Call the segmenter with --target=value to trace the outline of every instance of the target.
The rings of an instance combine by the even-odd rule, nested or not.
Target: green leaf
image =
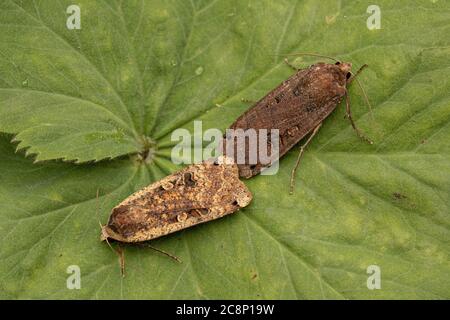
[[[0,3],[0,218],[0,298],[120,298],[375,299],[450,299],[450,80],[448,76],[450,68],[450,5],[444,1],[377,1],[381,11],[381,30],[368,30],[366,26],[368,1],[228,1],[80,1],[82,30],[67,30],[66,25],[68,1],[33,1],[5,0]],[[99,221],[105,223],[112,207],[133,192],[177,169],[170,160],[172,131],[180,127],[193,129],[193,120],[202,120],[203,128],[226,128],[249,107],[240,98],[257,100],[293,73],[278,54],[316,52],[352,62],[355,69],[365,63],[370,65],[359,77],[374,108],[370,115],[358,86],[350,86],[352,110],[359,127],[376,142],[372,147],[357,139],[340,106],[325,122],[305,154],[298,171],[294,196],[288,194],[289,176],[299,150],[293,150],[281,160],[279,172],[273,176],[257,176],[245,182],[255,197],[250,206],[231,216],[152,241],[152,245],[178,256],[183,261],[180,265],[153,250],[130,246],[125,247],[126,277],[122,279],[117,257],[100,239]],[[69,290],[66,285],[68,266],[80,266],[81,289]],[[381,267],[381,290],[368,290],[369,265]],[[291,57],[291,62],[302,67],[321,59]],[[56,158],[90,163],[56,162]]]

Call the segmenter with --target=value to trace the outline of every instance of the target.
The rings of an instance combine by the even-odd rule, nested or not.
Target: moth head
[[[252,199],[252,196],[250,192],[243,192],[241,193],[240,193],[238,198],[236,200],[237,204],[242,208],[248,206],[250,203]]]
[[[240,181],[239,182],[235,187],[233,191],[235,198],[235,200],[233,204],[237,205],[241,208],[243,208],[249,205],[252,200],[252,194],[245,185],[245,184]]]
[[[215,159],[213,159],[214,164],[216,165],[220,165],[225,164],[230,165],[234,164],[234,160],[233,158],[222,155]]]
[[[108,244],[109,246],[109,241],[107,240],[114,240],[122,242],[129,242],[128,240],[116,232],[111,229],[108,225],[104,225],[106,226],[102,226],[101,231],[100,240],[102,241],[106,241]]]
[[[345,74],[347,79],[348,79],[352,76],[351,75],[352,64],[348,62],[339,62],[339,61],[335,63],[341,71],[344,75]]]
[[[109,238],[108,229],[110,229],[106,226],[102,226],[101,229],[101,234],[100,239],[101,241],[105,241]]]

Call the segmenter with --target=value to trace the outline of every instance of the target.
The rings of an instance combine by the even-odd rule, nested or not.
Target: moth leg
[[[299,69],[290,63],[288,59],[286,58],[285,57],[284,61],[287,65],[295,71],[297,72]]]
[[[124,252],[123,248],[119,245],[117,252],[119,257],[120,267],[122,277],[125,277],[125,259]]]
[[[107,244],[114,253],[118,255],[120,267],[122,277],[125,277],[125,259],[124,252],[123,248],[119,245],[117,249],[114,249],[107,238],[105,238],[105,240]]]
[[[347,81],[347,85],[348,85],[354,80],[356,80],[357,84],[362,92],[365,102],[369,109],[371,117],[372,117],[373,120],[372,109],[372,107],[368,97],[362,85],[358,79],[357,76],[369,65],[365,64],[359,68]]]
[[[297,158],[296,163],[291,173],[290,186],[290,194],[293,194],[295,183],[295,174],[300,162],[302,156],[307,146],[318,131],[322,125],[322,123],[319,123],[314,129],[310,135],[307,140],[300,148],[300,150]]]
[[[158,248],[154,247],[148,243],[137,243],[135,244],[143,247],[147,247],[152,249],[169,257],[173,259],[179,263],[183,262],[178,258],[178,257]]]
[[[370,144],[373,144],[373,141],[366,137],[362,132],[356,125],[352,117],[349,98],[348,95],[348,93],[345,94],[346,106],[346,115],[350,122],[353,128],[359,137],[363,140]]]
[[[369,65],[365,64],[361,66],[356,72],[357,73],[352,74],[351,78],[347,80],[347,84],[349,84]]]

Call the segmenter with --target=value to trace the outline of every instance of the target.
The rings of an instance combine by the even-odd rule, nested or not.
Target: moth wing
[[[274,129],[278,130],[278,152],[273,158],[272,162],[281,157],[310,132],[332,112],[341,100],[345,90],[340,83],[345,80],[339,72],[338,66],[320,63],[309,68],[300,70],[260,100],[255,105],[242,115],[231,125],[229,129],[255,129],[259,135],[260,129],[266,129],[269,136]],[[249,155],[250,149],[247,142],[244,148],[239,148],[233,136],[225,136],[223,153],[238,160],[238,153],[245,153],[245,163],[239,163],[240,176],[249,178],[261,172],[263,168],[268,166],[258,160],[256,164],[251,164]],[[272,136],[266,138],[268,154],[271,154],[273,143]],[[233,145],[227,150],[227,144]],[[258,145],[257,151],[263,147]],[[228,150],[233,150],[232,156]]]
[[[219,218],[232,213],[249,204],[252,198],[251,193],[239,179],[238,169],[235,164],[222,164],[211,162],[204,162],[200,164],[195,164],[168,176],[146,187],[130,196],[113,209],[108,223],[104,230],[108,237],[123,242],[134,242],[150,240],[191,226]]]

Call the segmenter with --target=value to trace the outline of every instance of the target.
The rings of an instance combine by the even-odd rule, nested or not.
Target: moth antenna
[[[100,225],[100,229],[101,228],[103,227],[100,220],[99,213],[99,190],[97,187],[96,196],[96,213],[99,225]]]
[[[365,64],[359,68],[356,73],[352,73],[352,77],[349,79],[347,83],[349,84],[354,80],[356,80],[356,82],[361,91],[362,91],[365,102],[369,109],[370,114],[372,119],[373,119],[372,107],[367,95],[361,83],[357,77],[367,66],[369,65]]]
[[[147,243],[139,243],[140,246],[143,246],[148,247],[152,249],[169,257],[173,259],[179,263],[182,263],[182,261],[177,257],[176,256],[169,253],[163,250],[157,248]]]
[[[363,94],[365,102],[367,105],[368,106],[371,117],[373,119],[372,107],[367,95],[360,81],[356,77],[356,82],[358,85]]]
[[[306,53],[300,52],[302,53],[285,54],[281,54],[271,55],[274,56],[297,56],[301,55],[310,56],[318,57],[330,59],[336,62],[340,62],[340,61],[332,57],[324,55],[312,53]]]
[[[348,84],[352,82],[367,66],[368,68],[368,65],[366,64],[362,65],[356,72],[356,73],[349,72],[353,75],[352,76],[347,82]]]

